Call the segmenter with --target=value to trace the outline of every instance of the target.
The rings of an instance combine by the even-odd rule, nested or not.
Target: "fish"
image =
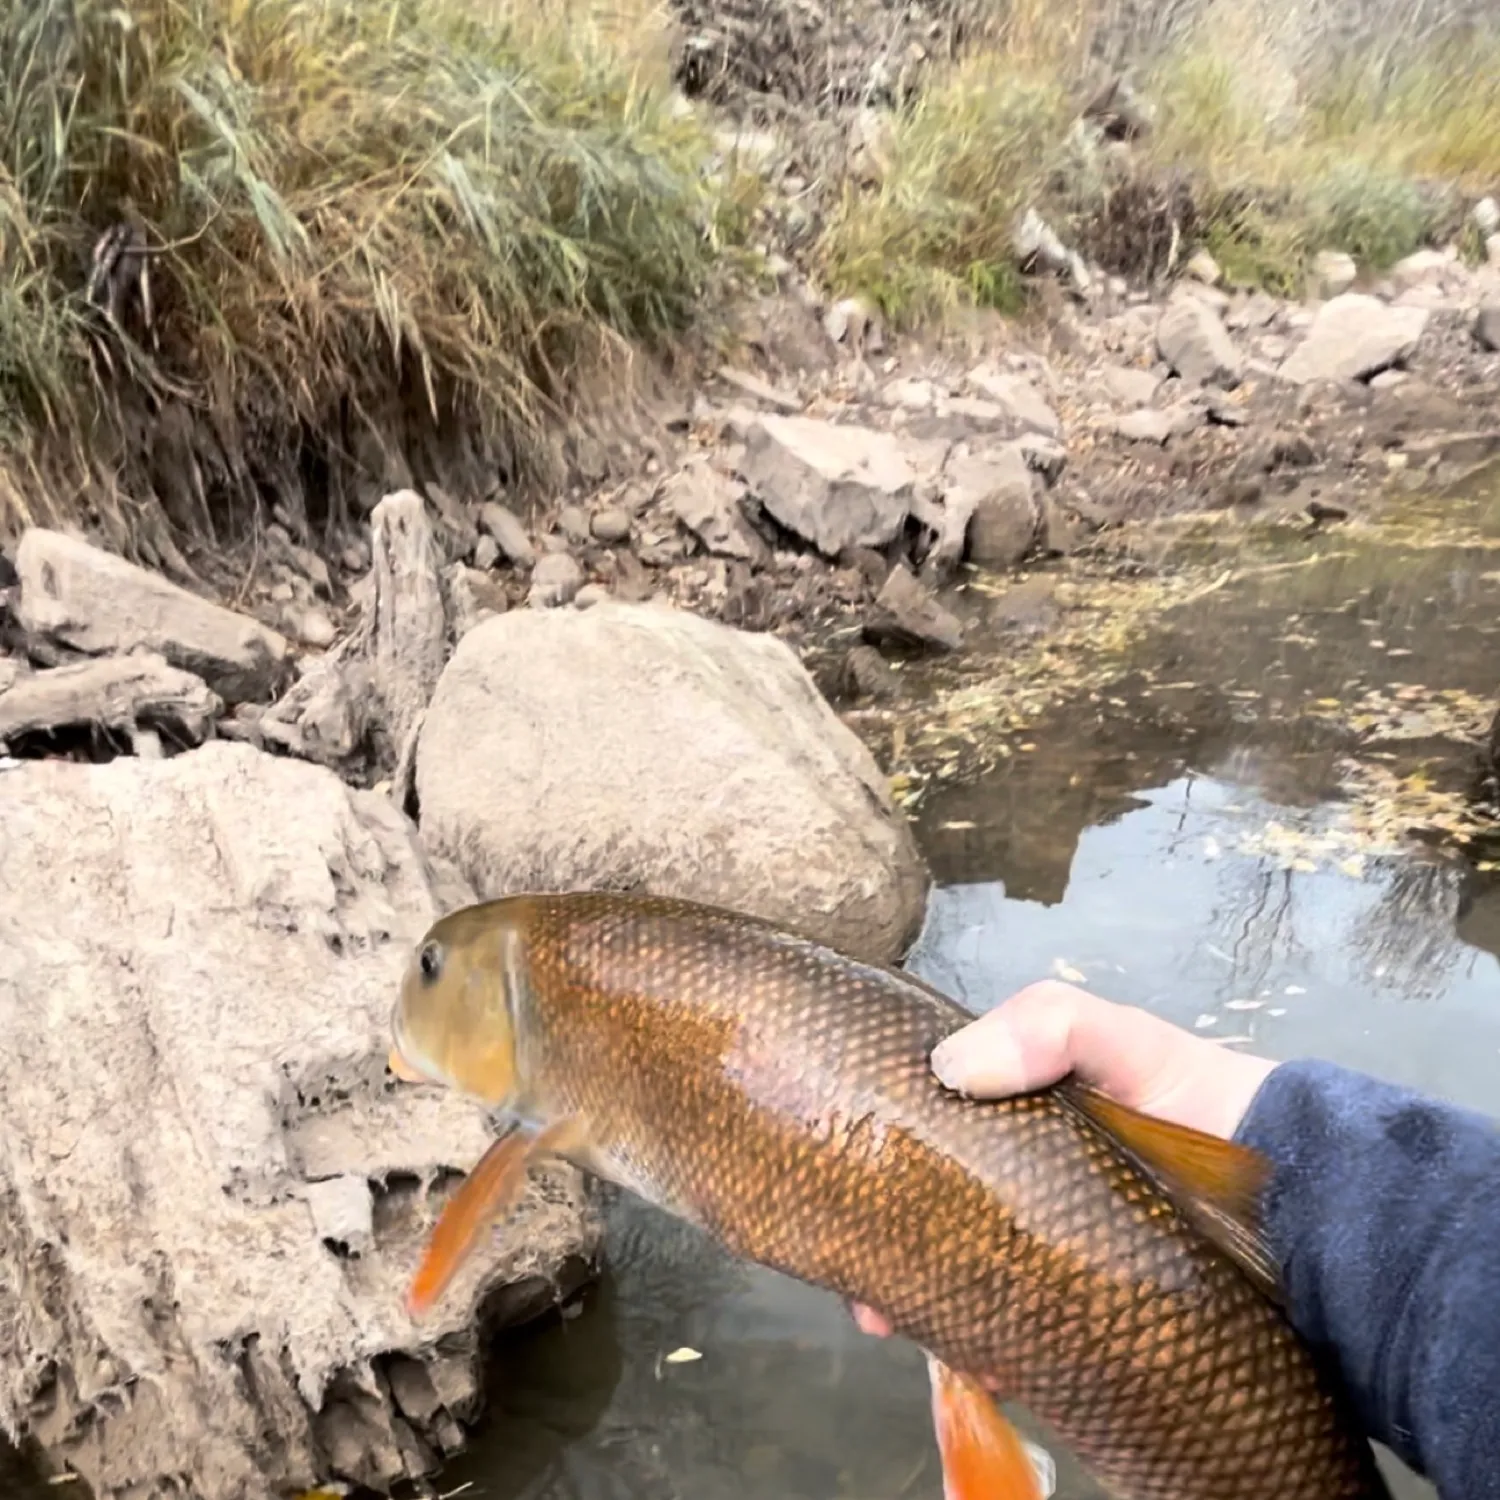
[[[406,1295],[411,1317],[426,1318],[488,1229],[520,1200],[532,1164],[558,1157],[699,1227],[734,1254],[871,1309],[925,1354],[945,1500],[1045,1500],[1040,1464],[1001,1406],[1015,1402],[1046,1423],[1117,1500],[1389,1500],[1389,1492],[1328,1357],[1299,1338],[1288,1318],[1278,1269],[1256,1217],[1269,1165],[1247,1148],[1139,1114],[1073,1077],[1037,1092],[984,1101],[945,1088],[929,1066],[934,1046],[974,1017],[955,1001],[907,972],[859,960],[753,914],[640,892],[520,893],[464,907],[437,919],[414,950],[393,1008],[390,1065],[400,1078],[451,1087],[499,1111],[507,1124],[442,1210]]]

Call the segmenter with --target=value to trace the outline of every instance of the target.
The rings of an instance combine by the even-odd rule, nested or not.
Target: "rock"
[[[1200,248],[1189,259],[1184,268],[1186,275],[1210,287],[1217,286],[1222,279],[1222,269],[1209,251]]]
[[[738,559],[762,565],[769,561],[769,548],[750,525],[740,505],[742,487],[715,467],[704,456],[694,455],[664,484],[663,493],[667,507],[681,525],[693,533],[710,554]]]
[[[1348,292],[1358,278],[1358,267],[1353,258],[1343,252],[1325,250],[1317,255],[1313,263],[1313,277],[1315,293],[1318,297],[1325,299],[1337,298]]]
[[[571,546],[585,546],[590,539],[590,523],[588,515],[579,505],[567,505],[562,508],[558,516],[558,524],[562,534]]]
[[[1184,380],[1194,384],[1233,386],[1239,382],[1244,370],[1244,357],[1236,347],[1218,312],[1197,299],[1185,297],[1167,306],[1157,326],[1157,345],[1161,355]]]
[[[534,608],[552,608],[571,602],[583,585],[584,579],[580,565],[566,552],[550,552],[541,557],[533,569],[527,603]]]
[[[1042,476],[1049,485],[1056,483],[1067,465],[1067,451],[1060,443],[1038,434],[1025,434],[1010,445],[1019,451],[1030,469]]]
[[[396,1354],[411,1358],[458,1415],[478,1398],[477,1306],[498,1292],[521,1315],[543,1311],[597,1251],[599,1224],[577,1173],[551,1166],[420,1328],[407,1319],[402,1300],[436,1211],[421,1189],[441,1172],[467,1171],[490,1142],[483,1109],[446,1090],[389,1086],[385,1070],[393,994],[412,945],[440,911],[473,899],[461,880],[428,865],[408,821],[381,795],[348,789],[330,771],[237,745],[216,743],[164,761],[27,762],[1,778],[0,1081],[6,1149],[0,1156],[0,1324],[6,1331],[0,1430],[34,1439],[102,1500],[190,1494],[198,1500],[255,1500],[338,1484],[380,1489],[436,1469],[441,1426],[396,1410],[380,1372]],[[381,1207],[367,1218],[358,1198],[375,1184]]]
[[[1421,249],[1407,256],[1395,264],[1389,272],[1390,279],[1399,293],[1437,282],[1454,269],[1454,260],[1442,251],[1431,249]]]
[[[1500,231],[1500,204],[1493,196],[1488,196],[1475,203],[1471,212],[1471,217],[1482,238],[1486,238]]]
[[[500,552],[513,566],[529,570],[536,562],[536,551],[522,523],[510,510],[496,502],[489,502],[480,507],[479,524],[498,546]]]
[[[910,834],[871,755],[828,706],[789,646],[771,635],[738,631],[674,609],[609,601],[585,611],[517,612],[485,623],[459,643],[432,704],[418,745],[417,778],[424,839],[436,853],[454,858],[484,897],[526,889],[638,888],[726,905],[798,928],[864,958],[886,962],[902,952],[922,922],[927,875]]]
[[[316,1234],[334,1253],[358,1258],[368,1254],[374,1239],[373,1201],[368,1180],[362,1176],[351,1174],[310,1182],[306,1189],[306,1199]]]
[[[1257,330],[1266,328],[1274,321],[1281,307],[1275,298],[1258,289],[1229,309],[1225,316],[1226,326],[1233,330]]]
[[[927,379],[900,379],[889,384],[882,393],[882,398],[887,405],[908,410],[923,411],[932,409],[937,400],[937,392],[933,382]]]
[[[333,644],[337,637],[337,632],[333,622],[325,610],[309,607],[296,612],[293,636],[304,644],[319,650],[325,650]]]
[[[961,623],[942,606],[902,562],[891,568],[864,629],[871,639],[889,641],[905,646],[934,647],[943,651],[957,650],[964,643]]]
[[[627,511],[617,507],[608,507],[594,514],[590,522],[591,535],[598,541],[607,545],[614,545],[629,541],[633,522]]]
[[[487,572],[493,569],[498,563],[501,555],[499,546],[493,536],[487,534],[480,537],[476,545],[473,556],[473,565],[481,571]]]
[[[888,700],[899,696],[900,686],[897,674],[873,646],[859,645],[850,649],[843,661],[840,673],[840,686],[845,696],[855,699]]]
[[[783,526],[810,542],[829,559],[852,546],[884,547],[899,534],[909,512],[916,477],[897,437],[868,427],[835,424],[815,418],[766,416],[751,425],[741,471],[767,511]]]
[[[1154,407],[1143,407],[1138,411],[1128,411],[1124,417],[1117,417],[1112,424],[1114,432],[1131,443],[1150,443],[1165,444],[1185,429],[1180,411],[1159,411]]]
[[[455,639],[460,638],[484,619],[507,610],[509,601],[503,589],[488,573],[456,563],[444,575],[447,609]]]
[[[1481,306],[1477,313],[1474,326],[1475,338],[1484,349],[1494,352],[1500,352],[1500,302],[1491,302]]]
[[[603,584],[585,584],[573,598],[574,607],[578,609],[586,609],[605,601],[610,597],[609,590]]]
[[[1034,208],[1028,208],[1015,227],[1012,237],[1012,251],[1022,268],[1035,264],[1054,273],[1067,276],[1074,291],[1087,295],[1093,288],[1093,279],[1083,259],[1076,251],[1070,250]]]
[[[1117,404],[1132,407],[1150,405],[1162,383],[1161,377],[1146,369],[1106,366],[1097,374],[1107,396]]]
[[[200,678],[172,666],[155,653],[139,652],[126,656],[86,660],[4,680],[4,660],[0,666],[0,745],[28,734],[94,725],[132,735],[139,729],[166,728],[186,744],[197,744],[206,737],[224,705]]]
[[[1428,323],[1429,313],[1421,308],[1395,308],[1367,294],[1347,293],[1322,305],[1307,335],[1279,369],[1282,378],[1300,385],[1321,381],[1348,381],[1362,379],[1407,359],[1416,348]]]
[[[957,416],[976,426],[992,427],[1007,421],[1008,413],[999,403],[975,397],[952,396],[943,398],[937,407],[941,416]]]
[[[1019,444],[1007,444],[979,454],[956,455],[945,469],[945,504],[967,504],[972,512],[967,528],[967,556],[976,566],[1008,569],[1025,556],[1035,542],[1039,522],[1031,470]]]
[[[860,298],[845,298],[831,305],[824,316],[824,331],[833,342],[846,344],[857,353],[880,354],[884,348],[883,329],[879,314],[872,304]]]
[[[283,677],[289,644],[282,635],[258,622],[199,597],[138,566],[70,536],[33,526],[23,535],[15,558],[21,591],[17,616],[23,629],[90,655],[103,656],[146,650],[203,679],[226,704],[269,697]]]
[[[969,383],[1002,408],[1006,416],[1018,426],[1055,438],[1061,435],[1061,423],[1056,413],[1030,382],[1021,376],[1002,373],[982,367],[969,373]]]

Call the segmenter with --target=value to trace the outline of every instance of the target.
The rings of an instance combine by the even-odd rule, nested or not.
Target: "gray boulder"
[[[668,607],[606,601],[584,612],[516,612],[481,623],[460,642],[438,686],[418,743],[416,781],[424,839],[434,851],[455,861],[484,898],[526,889],[636,888],[734,907],[808,932],[856,956],[885,961],[899,955],[920,925],[928,880],[911,834],[869,752],[829,707],[788,645],[771,636],[738,631]]]

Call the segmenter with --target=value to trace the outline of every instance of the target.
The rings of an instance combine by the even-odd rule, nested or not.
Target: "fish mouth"
[[[392,1073],[400,1080],[410,1083],[425,1083],[430,1081],[425,1073],[418,1070],[407,1061],[398,1046],[393,1045],[389,1050],[387,1065]]]
[[[387,1066],[395,1077],[404,1082],[417,1084],[437,1082],[441,1081],[432,1069],[423,1067],[411,1060],[415,1053],[405,1033],[401,1008],[399,1002],[392,1016],[392,1043],[388,1051]]]

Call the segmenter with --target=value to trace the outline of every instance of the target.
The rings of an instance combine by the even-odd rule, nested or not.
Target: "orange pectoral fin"
[[[1027,1446],[988,1392],[970,1377],[958,1374],[928,1354],[934,1428],[942,1463],[944,1500],[1048,1500],[1036,1467]]]
[[[542,1156],[570,1149],[582,1136],[580,1122],[569,1119],[555,1123],[534,1136],[516,1128],[496,1139],[443,1208],[407,1294],[407,1310],[415,1320],[425,1316],[437,1302],[471,1252],[482,1231],[517,1204],[523,1191],[529,1165]]]

